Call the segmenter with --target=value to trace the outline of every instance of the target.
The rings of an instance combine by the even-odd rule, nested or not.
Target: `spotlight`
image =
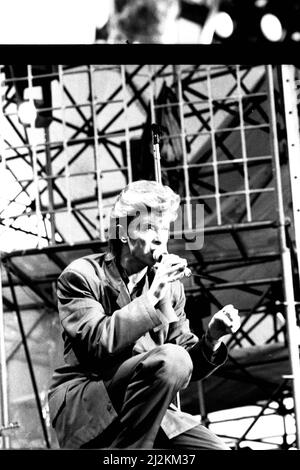
[[[262,18],[260,23],[261,29],[266,39],[273,42],[277,42],[282,40],[284,31],[281,23],[277,16],[274,15],[270,13],[266,13]]]
[[[290,40],[294,42],[299,42],[300,40],[300,5],[299,0],[298,1],[294,3],[289,15],[288,18],[287,36],[289,36]]]
[[[291,39],[296,42],[300,42],[300,31],[294,31],[291,36]]]
[[[219,12],[216,16],[214,20],[215,29],[215,33],[220,37],[225,39],[229,38],[232,34],[234,30],[234,25],[233,21],[231,17],[228,13],[224,12]]]
[[[35,123],[37,116],[37,110],[33,102],[33,101],[26,100],[21,102],[18,106],[18,117],[21,123],[26,126],[33,126]]]
[[[38,128],[45,128],[49,126],[52,121],[52,98],[51,85],[52,81],[58,77],[57,70],[57,66],[41,65],[32,65],[32,87],[29,83],[27,65],[14,65],[12,66],[5,66],[5,74],[7,78],[12,79],[15,90],[15,99],[18,109],[18,114],[20,122],[25,125],[29,125],[35,115],[34,126]]]
[[[254,3],[257,8],[263,8],[267,6],[268,2],[268,0],[256,0]]]

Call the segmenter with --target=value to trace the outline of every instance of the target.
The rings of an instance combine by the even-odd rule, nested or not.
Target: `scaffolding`
[[[55,288],[57,276],[71,260],[86,254],[106,250],[109,213],[118,192],[131,180],[157,178],[151,135],[151,124],[156,123],[162,130],[160,137],[160,178],[181,196],[180,218],[171,235],[169,250],[186,258],[196,276],[184,280],[187,298],[186,311],[195,332],[201,334],[212,313],[227,303],[235,304],[243,318],[240,330],[226,341],[229,349],[229,362],[211,377],[192,385],[181,395],[182,409],[202,415],[202,422],[219,433],[233,420],[239,432],[222,434],[231,447],[240,448],[251,445],[269,444],[270,448],[299,448],[299,343],[298,339],[299,287],[299,211],[296,197],[298,178],[297,153],[299,138],[293,67],[226,65],[130,65],[29,66],[19,71],[12,66],[3,66],[1,72],[1,164],[4,184],[0,196],[0,235],[2,266],[3,325],[1,339],[2,426],[9,426],[9,412],[15,418],[6,381],[6,368],[23,345],[40,428],[40,446],[55,447],[55,439],[51,433],[44,396],[47,379],[41,385],[35,371],[36,348],[30,344],[40,318],[57,319]],[[274,415],[283,420],[284,426],[281,436],[252,437],[258,422]],[[37,109],[37,118],[28,125],[20,121],[18,108],[27,95]],[[239,409],[239,417],[219,420],[215,412],[251,405],[255,410],[252,416]],[[10,317],[15,311],[19,338],[8,342],[5,328],[12,328]],[[52,92],[50,105],[43,97],[34,98],[39,90]],[[3,439],[3,447],[19,446],[17,438]],[[35,320],[23,327],[29,311]],[[185,237],[179,237],[182,226]],[[236,425],[244,420],[245,426]]]

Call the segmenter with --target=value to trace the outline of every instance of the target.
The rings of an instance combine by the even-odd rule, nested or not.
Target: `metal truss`
[[[1,165],[7,186],[0,202],[0,236],[3,241],[2,268],[3,324],[11,311],[16,313],[21,340],[11,347],[10,361],[22,343],[25,352],[45,446],[51,447],[51,437],[34,370],[36,358],[32,358],[28,344],[36,325],[25,331],[22,321],[27,311],[35,310],[56,316],[55,282],[59,273],[72,259],[94,251],[105,250],[109,213],[117,194],[128,182],[138,179],[156,179],[151,134],[151,122],[160,125],[160,154],[161,179],[181,195],[181,216],[171,235],[170,250],[185,256],[195,276],[184,281],[187,298],[186,310],[193,330],[200,335],[207,324],[211,314],[227,303],[235,303],[242,317],[242,327],[227,341],[229,361],[211,377],[190,386],[181,396],[182,408],[202,415],[202,421],[224,437],[233,448],[241,448],[251,444],[268,443],[274,448],[297,447],[297,414],[299,399],[294,391],[299,375],[298,367],[299,357],[295,334],[299,302],[298,261],[294,228],[298,218],[289,206],[293,202],[289,184],[291,157],[286,130],[287,111],[285,107],[287,89],[283,91],[282,70],[268,66],[141,65],[123,66],[82,65],[78,66],[28,66],[24,72],[6,66],[2,68],[1,145]],[[38,120],[25,127],[18,119],[21,83],[33,103],[37,87],[49,87],[52,93],[52,105],[38,105]],[[281,436],[253,437],[257,424],[271,415],[295,421],[291,434],[284,425]],[[222,422],[223,429],[233,421],[240,432],[220,432],[216,411],[238,407],[240,416]],[[2,382],[2,422],[8,427],[8,405],[5,401],[5,386]],[[252,417],[242,410],[250,405],[256,408]],[[237,423],[242,420],[248,424],[241,430]],[[2,338],[1,365],[5,353]],[[17,245],[8,246],[12,236]],[[183,226],[184,238],[179,237]]]

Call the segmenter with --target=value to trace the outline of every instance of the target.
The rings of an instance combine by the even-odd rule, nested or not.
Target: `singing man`
[[[176,393],[187,387],[190,381],[203,379],[212,373],[226,361],[227,349],[221,337],[237,331],[240,325],[239,311],[230,304],[212,316],[204,335],[199,338],[190,330],[185,311],[185,293],[181,279],[187,271],[187,260],[169,252],[167,248],[170,225],[176,218],[181,198],[168,187],[154,181],[141,180],[129,184],[122,190],[115,203],[111,214],[109,249],[106,253],[93,254],[73,261],[58,278],[58,306],[64,344],[64,364],[55,370],[49,392],[49,404],[51,420],[61,448],[72,449],[86,448],[139,449],[163,448],[229,450],[223,441],[192,416],[179,410],[175,404]]]

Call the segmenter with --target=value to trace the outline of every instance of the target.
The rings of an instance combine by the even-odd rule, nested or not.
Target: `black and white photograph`
[[[300,5],[298,1],[260,0],[59,0],[10,0],[0,17],[0,246],[0,447],[9,462],[10,451],[70,450],[75,458],[99,451],[98,464],[134,467],[141,465],[200,465],[202,450],[249,451],[300,450],[300,254],[300,66],[298,44],[300,40]]]

